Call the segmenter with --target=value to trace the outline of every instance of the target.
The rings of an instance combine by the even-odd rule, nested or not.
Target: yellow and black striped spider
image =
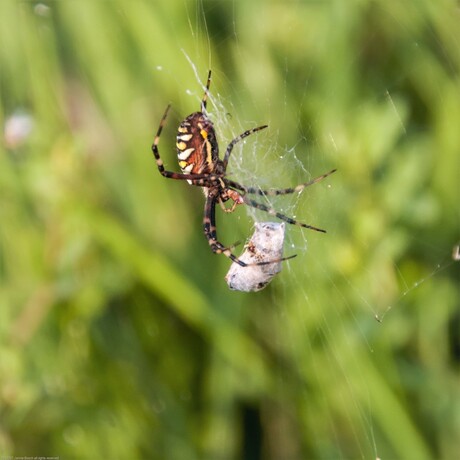
[[[233,246],[229,247],[224,246],[217,238],[215,208],[218,203],[225,212],[233,212],[237,205],[244,204],[259,209],[288,223],[321,232],[325,233],[325,230],[303,223],[282,214],[264,204],[255,201],[246,195],[272,196],[296,193],[311,185],[320,181],[337,170],[334,169],[316,178],[292,188],[263,190],[258,188],[245,186],[226,178],[227,165],[232,151],[235,145],[248,136],[268,127],[265,125],[250,129],[239,135],[228,144],[223,159],[219,159],[219,149],[215,131],[213,124],[208,117],[206,108],[211,78],[211,71],[209,71],[206,87],[201,103],[201,111],[192,113],[179,124],[176,142],[178,160],[182,173],[178,173],[165,170],[158,148],[161,133],[166,121],[170,105],[168,105],[162,118],[152,146],[152,151],[155,157],[159,172],[166,178],[181,180],[187,180],[189,184],[202,187],[206,198],[203,218],[204,232],[212,251],[217,254],[223,254],[243,267],[248,265],[232,254]],[[280,260],[260,262],[254,265],[264,265],[281,261]],[[223,204],[231,199],[234,203],[228,208]]]

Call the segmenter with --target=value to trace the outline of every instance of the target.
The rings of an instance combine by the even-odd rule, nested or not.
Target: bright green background
[[[62,459],[221,459],[392,458],[460,458],[460,337],[459,264],[451,260],[452,249],[459,239],[460,109],[460,12],[455,1],[200,2],[178,1],[59,1],[41,2],[0,0],[0,117],[3,122],[19,109],[29,112],[35,121],[31,136],[14,146],[5,138],[0,148],[0,455],[58,456]],[[223,279],[230,261],[211,253],[201,230],[203,197],[200,191],[159,176],[149,148],[167,102],[174,106],[159,147],[169,169],[178,170],[174,156],[174,132],[181,118],[198,109],[202,88],[186,56],[191,59],[202,82],[211,66],[214,76],[211,92],[224,108],[221,112],[211,105],[223,143],[246,128],[269,122],[270,129],[246,143],[247,160],[269,177],[269,185],[288,186],[336,167],[339,172],[288,204],[299,219],[327,229],[328,235],[288,228],[297,256],[265,291],[248,295],[229,291]],[[218,213],[220,237],[227,244],[250,235],[251,223],[243,209],[231,216]],[[301,139],[294,152],[311,176],[292,166],[297,162],[280,158]]]

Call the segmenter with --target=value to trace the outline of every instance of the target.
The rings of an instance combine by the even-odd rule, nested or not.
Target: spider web
[[[307,135],[297,140],[295,144],[282,146],[277,143],[279,128],[268,126],[268,128],[252,135],[235,145],[231,155],[227,172],[228,177],[242,184],[263,189],[278,188],[285,188],[309,181],[314,177],[305,164],[309,162],[309,157],[305,154],[308,148],[309,141]],[[248,129],[265,124],[265,119],[259,122],[252,119],[245,119],[232,115],[238,112],[244,101],[239,101],[237,106],[232,100],[222,97],[212,82],[210,93],[208,97],[208,114],[216,129],[222,156],[229,142]],[[268,206],[290,217],[297,218],[297,210],[303,205],[305,196],[311,191],[308,187],[303,192],[274,197],[251,195],[255,200]],[[301,230],[296,232],[288,232],[287,237],[286,247],[304,253],[307,249],[307,236],[310,231],[305,233]],[[195,91],[189,89],[185,91],[199,103],[202,96],[202,91],[205,87],[205,81],[186,51],[182,51],[192,69],[200,89]],[[244,206],[245,211],[252,223],[270,219],[269,215],[265,212],[249,206]],[[325,181],[323,187],[331,188],[331,184]],[[216,78],[213,74],[213,83]],[[323,170],[318,175],[327,171]]]
[[[370,372],[363,362],[371,362],[370,368],[375,370],[376,348],[379,344],[379,333],[372,332],[386,324],[395,331],[402,317],[391,318],[395,309],[409,313],[409,305],[416,305],[421,296],[436,291],[435,284],[444,282],[441,275],[456,269],[456,241],[425,240],[414,231],[404,237],[422,253],[427,252],[432,256],[417,268],[409,267],[414,258],[399,261],[396,248],[394,256],[379,258],[374,255],[386,247],[366,239],[366,229],[375,230],[371,221],[361,223],[364,229],[353,229],[353,221],[344,223],[341,199],[347,197],[355,179],[353,171],[341,168],[344,141],[336,136],[339,131],[333,128],[323,133],[324,139],[318,139],[316,126],[323,124],[323,120],[312,118],[309,126],[297,126],[299,135],[286,141],[283,136],[283,126],[274,124],[271,119],[282,120],[287,124],[303,111],[309,97],[315,97],[309,80],[316,70],[314,65],[304,77],[304,90],[293,107],[286,89],[296,63],[285,57],[283,84],[274,91],[268,75],[259,74],[261,91],[266,87],[272,88],[258,97],[251,94],[250,86],[243,92],[232,91],[232,80],[213,65],[215,33],[209,31],[204,4],[198,2],[197,10],[187,12],[193,46],[179,48],[194,76],[185,94],[198,106],[202,96],[207,69],[212,68],[213,76],[208,105],[209,115],[215,126],[222,155],[226,145],[245,130],[267,123],[269,128],[249,137],[235,146],[227,171],[231,178],[243,184],[263,188],[283,188],[305,182],[338,166],[339,172],[301,193],[280,197],[256,197],[262,202],[286,215],[327,230],[327,235],[287,225],[285,254],[297,253],[299,257],[285,263],[270,295],[270,304],[275,310],[283,330],[278,329],[276,339],[297,358],[300,377],[321,387],[324,376],[343,383],[334,395],[324,388],[321,401],[316,408],[330,424],[330,430],[320,427],[310,436],[320,439],[324,432],[335,433],[336,447],[354,443],[362,458],[379,458],[381,449],[387,450],[380,441],[383,431],[391,439],[391,428],[381,421],[375,422],[381,398],[388,395],[387,404],[395,404],[395,419],[401,421],[414,445],[425,445],[417,436],[410,418],[380,386],[378,373],[372,374],[376,380],[369,380]],[[384,110],[383,119],[397,135],[399,145],[410,141],[407,111],[393,88],[400,84],[398,75],[373,96],[373,101]],[[242,6],[234,2],[232,27],[227,36],[237,43],[237,57],[247,64],[250,59],[239,43],[244,41],[240,15],[235,12]],[[348,225],[356,243],[367,249],[369,256],[363,261],[353,259],[353,251],[343,233],[343,225]],[[270,220],[267,214],[247,206],[243,208],[250,224]],[[346,442],[342,438],[340,418],[349,422],[351,428],[345,431],[355,440]],[[314,286],[318,281],[330,286],[327,300]],[[387,178],[400,174],[390,167],[378,172]],[[296,349],[298,335],[305,336],[306,350]],[[206,35],[207,45],[201,48],[197,41],[200,34]],[[339,97],[340,88],[331,87],[329,98]],[[369,215],[379,217],[379,210],[369,205]],[[291,298],[295,290],[293,306],[286,307],[286,299]],[[323,309],[325,302],[336,303],[337,307]],[[348,455],[346,447],[337,447],[344,458]],[[309,404],[307,388],[303,399],[306,408]],[[338,261],[334,267],[322,260],[321,253],[327,261]],[[346,408],[345,402],[352,400],[353,411]],[[360,262],[364,264],[359,271],[351,266]],[[343,113],[344,119],[357,112],[351,111]],[[324,343],[319,354],[316,340]],[[385,261],[384,265],[375,265],[373,261]],[[395,341],[398,334],[388,333]],[[356,56],[366,51],[358,48]],[[223,88],[231,88],[223,96]]]

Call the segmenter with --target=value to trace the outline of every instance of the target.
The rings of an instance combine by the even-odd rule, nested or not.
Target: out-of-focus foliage
[[[455,1],[235,2],[61,0],[44,2],[1,0],[0,5],[0,119],[5,130],[0,149],[0,455],[51,456],[80,459],[150,459],[460,458],[459,264],[450,260],[450,252],[460,237],[460,11]],[[202,90],[185,55],[189,56],[203,80],[209,67],[215,72],[212,90],[237,107],[226,119],[229,125],[270,123],[269,140],[281,147],[307,138],[303,160],[313,176],[337,166],[337,174],[303,194],[296,207],[297,218],[328,229],[327,236],[293,229],[298,239],[308,238],[308,251],[298,255],[266,290],[252,295],[229,291],[223,279],[230,261],[211,253],[201,230],[203,194],[183,183],[161,179],[149,149],[165,106],[172,101],[174,108],[159,148],[169,169],[178,170],[174,156],[175,127],[181,118],[197,109]],[[229,244],[250,234],[245,212],[240,209],[236,216],[218,214],[220,237]],[[302,178],[298,171],[281,171],[292,185]],[[267,170],[283,168],[282,158]]]

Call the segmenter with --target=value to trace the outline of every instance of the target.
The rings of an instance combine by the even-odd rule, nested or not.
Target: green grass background
[[[459,187],[460,161],[460,11],[455,1],[327,1],[323,2],[239,1],[0,1],[0,117],[2,124],[21,109],[34,118],[32,134],[19,142],[3,137],[0,153],[0,456],[58,456],[62,459],[320,459],[343,458],[451,459],[460,457],[460,366],[459,264],[451,260],[452,249],[460,238]],[[198,109],[202,88],[186,56],[192,61],[202,82],[211,67],[214,77],[211,92],[231,110],[219,114],[222,145],[243,128],[269,123],[270,130],[247,142],[248,156],[273,185],[288,186],[336,167],[338,172],[302,195],[294,207],[298,218],[327,229],[328,235],[288,228],[298,255],[264,292],[249,294],[230,292],[223,279],[230,261],[211,253],[201,229],[203,199],[200,190],[160,177],[149,149],[165,106],[172,101],[173,110],[159,147],[169,169],[177,170],[174,149],[175,128],[183,117]],[[250,235],[251,222],[242,208],[234,216],[218,214],[220,235],[227,244]],[[296,154],[311,176],[279,157],[300,140]]]

